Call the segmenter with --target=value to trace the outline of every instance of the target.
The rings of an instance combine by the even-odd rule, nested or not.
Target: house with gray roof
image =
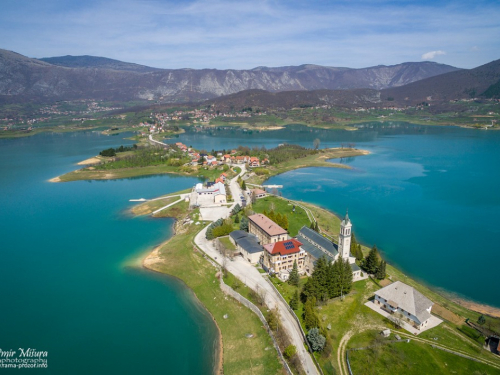
[[[417,329],[420,330],[427,326],[431,317],[431,310],[434,303],[412,287],[399,281],[397,281],[375,292],[374,304],[382,309],[392,314],[399,314],[404,321],[410,324]]]
[[[245,259],[252,264],[258,264],[260,260],[263,255],[263,248],[260,243],[256,235],[240,230],[236,230],[229,234],[230,241],[235,245],[237,250],[243,257]]]

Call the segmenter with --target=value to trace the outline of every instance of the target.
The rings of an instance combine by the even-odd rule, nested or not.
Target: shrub
[[[291,359],[296,353],[296,347],[293,345],[288,345],[284,351],[284,355],[287,359]]]
[[[326,342],[326,338],[322,335],[320,333],[318,328],[314,328],[309,331],[307,335],[307,339],[309,342],[313,351],[321,351],[324,347]]]

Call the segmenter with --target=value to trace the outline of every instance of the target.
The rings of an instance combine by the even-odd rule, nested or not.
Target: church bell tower
[[[352,224],[350,220],[347,211],[345,217],[341,222],[339,238],[338,245],[338,250],[339,254],[342,259],[348,259],[350,252],[351,238]]]

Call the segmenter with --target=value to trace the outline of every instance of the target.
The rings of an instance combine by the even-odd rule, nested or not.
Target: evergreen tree
[[[308,298],[308,299],[304,305],[304,323],[306,327],[306,329],[310,329],[319,327],[319,319],[315,311],[316,298],[314,297],[310,297],[312,298]]]
[[[240,223],[239,215],[236,215],[235,218],[234,223],[236,224]]]
[[[363,254],[361,249],[361,245],[357,243],[354,233],[352,233],[351,237],[351,241],[350,252],[355,256],[357,261],[361,261],[363,258]]]
[[[294,294],[289,303],[290,306],[293,310],[297,310],[299,307],[299,293],[298,289],[296,289]]]
[[[242,216],[240,223],[240,230],[248,231],[249,224],[248,223],[248,218],[246,216]]]
[[[291,271],[289,276],[288,283],[291,285],[298,286],[299,284],[299,275],[298,271],[297,262],[294,260],[292,271]]]
[[[363,267],[368,273],[373,274],[377,271],[379,264],[378,255],[378,251],[376,246],[373,246],[368,255],[365,257]]]
[[[380,280],[384,279],[386,276],[386,262],[382,260],[376,272],[376,278]]]
[[[311,222],[310,227],[311,230],[315,230],[315,222]]]
[[[302,290],[301,296],[301,300],[304,302],[310,298],[315,298],[316,294],[317,294],[316,289],[316,284],[313,278],[311,276],[307,281]]]
[[[241,185],[241,189],[244,191],[248,190],[247,189],[245,181],[243,181]]]
[[[483,325],[486,323],[486,319],[485,319],[484,315],[481,315],[478,319],[478,324]]]
[[[339,257],[330,267],[329,272],[329,286],[328,290],[330,298],[333,298],[345,295],[349,293],[352,287],[352,270],[348,259],[343,259]]]
[[[307,339],[310,344],[313,351],[321,351],[324,347],[326,342],[326,338],[322,335],[321,336],[320,332],[318,328],[314,328],[310,330],[309,331],[307,335]]]
[[[319,233],[320,231],[319,226],[316,220],[315,225],[315,226],[314,230]]]
[[[283,215],[283,225],[281,225],[283,229],[288,230],[289,225],[289,221],[288,220],[287,215]]]
[[[275,220],[276,224],[277,224],[281,227],[283,227],[283,218],[281,214],[281,213],[278,212],[275,217]]]
[[[328,298],[328,283],[329,276],[328,278],[329,263],[326,258],[322,255],[316,262],[314,270],[312,274],[312,278],[315,284],[315,293],[316,291],[315,297],[322,301],[326,301]]]

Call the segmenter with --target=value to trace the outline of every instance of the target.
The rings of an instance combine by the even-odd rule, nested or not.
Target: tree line
[[[96,169],[104,170],[152,166],[160,165],[175,166],[181,166],[190,162],[190,158],[186,156],[186,154],[182,152],[155,146],[148,146],[150,147],[139,148],[131,155],[121,157],[117,157],[114,161],[108,162],[104,162],[95,166]]]
[[[114,148],[110,148],[103,150],[98,154],[102,156],[111,157],[116,156],[116,153],[136,150],[138,148],[137,144],[132,145],[134,146],[125,146],[121,145],[120,147]]]

